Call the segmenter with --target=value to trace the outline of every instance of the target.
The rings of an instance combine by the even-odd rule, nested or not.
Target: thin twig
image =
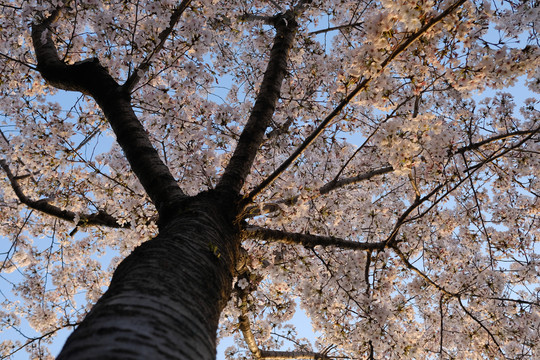
[[[17,59],[11,57],[3,53],[0,53],[0,57],[1,56],[9,60],[17,63],[26,67],[27,67],[32,70],[37,71],[37,67],[33,64],[29,64]]]
[[[333,31],[345,29],[358,26],[363,24],[363,22],[358,22],[356,23],[348,24],[331,27],[324,29],[309,32],[309,35],[316,35]]]
[[[30,208],[55,217],[61,219],[72,222],[77,218],[79,219],[77,226],[101,225],[113,228],[118,228],[125,227],[125,225],[120,225],[114,217],[102,211],[91,214],[78,214],[72,211],[60,208],[54,205],[50,204],[48,199],[33,200],[25,195],[16,177],[11,171],[6,161],[2,159],[0,162],[0,167],[3,169],[7,176],[11,186],[17,197],[21,202]]]
[[[182,15],[192,1],[190,0],[183,0],[177,8],[173,12],[170,18],[169,26],[162,31],[158,36],[159,42],[156,46],[144,59],[122,86],[128,93],[131,93],[143,75],[150,67],[152,58],[161,51],[166,41],[174,29],[174,28],[179,21]]]
[[[252,202],[254,198],[265,190],[269,186],[298,159],[303,152],[313,143],[326,128],[341,112],[360,92],[364,90],[374,77],[368,77],[360,81],[356,87],[338,105],[287,159],[271,174],[250,192],[246,199],[247,202]],[[389,63],[406,50],[409,46],[442,20],[467,0],[459,0],[448,8],[438,16],[434,18],[409,37],[392,52],[380,65],[376,75],[381,74]]]
[[[456,295],[456,297],[461,307],[467,315],[471,318],[478,324],[487,332],[489,336],[496,345],[498,350],[505,359],[506,357],[495,337],[493,333],[484,325],[482,321],[481,321],[468,310],[463,303],[460,295]]]
[[[264,228],[257,226],[249,226],[243,231],[251,238],[255,238],[264,241],[280,242],[286,244],[296,244],[311,248],[317,246],[325,247],[332,246],[339,247],[345,249],[369,251],[378,250],[383,250],[387,243],[383,242],[372,243],[366,242],[358,242],[330,236],[326,236],[307,234],[295,233]]]

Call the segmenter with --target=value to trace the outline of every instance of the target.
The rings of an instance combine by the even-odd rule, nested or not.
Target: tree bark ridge
[[[181,212],[162,227],[159,236],[142,244],[120,264],[114,274],[109,288],[80,325],[68,339],[58,359],[182,359],[215,359],[216,343],[216,334],[220,313],[230,297],[235,266],[239,251],[239,243],[236,230],[227,214],[233,212],[230,205],[220,201],[217,196],[206,193],[188,200]]]

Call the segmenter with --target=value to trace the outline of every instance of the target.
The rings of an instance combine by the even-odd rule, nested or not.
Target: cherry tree
[[[539,8],[536,0],[307,0],[267,1],[11,0],[0,3],[0,150],[0,229],[2,236],[0,329],[11,336],[1,338],[0,357],[10,358],[25,348],[33,358],[51,358],[48,346],[60,329],[75,329],[64,345],[58,359],[215,359],[217,337],[234,336],[237,344],[225,352],[229,359],[534,359],[540,356],[540,303],[538,237],[539,100],[531,95],[540,91]],[[311,318],[317,341],[313,345],[289,322],[298,306]],[[510,93],[519,82],[522,88],[518,100]]]

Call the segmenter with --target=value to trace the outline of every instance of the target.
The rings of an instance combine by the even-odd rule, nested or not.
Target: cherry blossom
[[[171,358],[215,358],[215,337],[234,336],[236,345],[226,350],[227,359],[325,358],[406,359],[536,359],[540,352],[538,209],[540,48],[538,43],[539,7],[535,1],[441,0],[320,1],[316,0],[264,1],[65,1],[15,0],[0,4],[0,285],[0,333],[0,357],[10,359],[27,350],[32,358],[54,358],[47,348],[61,329],[75,329],[60,358],[69,358],[86,330],[107,322],[106,307],[123,300],[121,309],[154,308],[146,314],[157,325],[139,354],[154,346]],[[318,337],[313,345],[306,339],[311,329],[297,329],[291,320],[298,306],[307,314]],[[166,322],[194,321],[189,327],[205,329],[204,341],[173,333],[177,327]],[[168,336],[202,350],[171,350]],[[146,323],[127,316],[125,328]],[[140,280],[134,290],[122,291]]]

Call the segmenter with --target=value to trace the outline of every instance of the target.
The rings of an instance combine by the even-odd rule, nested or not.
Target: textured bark
[[[60,16],[59,9],[41,23],[32,26],[32,37],[38,63],[38,69],[47,82],[60,89],[82,92],[93,97],[105,114],[135,174],[158,209],[160,233],[156,238],[144,243],[122,262],[115,272],[109,288],[66,342],[58,359],[214,359],[216,350],[216,333],[220,314],[230,296],[233,276],[239,250],[239,238],[236,226],[238,209],[236,196],[230,197],[231,191],[202,193],[192,198],[186,197],[150,142],[148,135],[133,111],[127,89],[116,82],[96,58],[69,65],[59,59],[49,28]]]
[[[263,140],[265,132],[270,123],[280,95],[282,83],[287,71],[287,64],[290,50],[293,44],[298,25],[292,12],[288,12],[275,18],[276,33],[268,64],[252,111],[232,156],[217,187],[229,190],[235,194],[239,194],[248,175],[259,148]]]
[[[232,219],[224,214],[235,214],[234,204],[212,193],[204,193],[184,202],[166,224],[162,225],[160,233],[156,238],[144,243],[122,262],[115,272],[110,287],[67,341],[58,359],[214,359],[216,350],[216,333],[220,314],[230,295],[239,246],[238,236]]]
[[[184,197],[183,193],[168,168],[163,162],[151,142],[145,129],[136,116],[131,105],[130,98],[119,92],[112,93],[101,92],[93,94],[94,98],[104,113],[116,136],[116,140],[121,147],[133,171],[160,213],[178,200]]]

